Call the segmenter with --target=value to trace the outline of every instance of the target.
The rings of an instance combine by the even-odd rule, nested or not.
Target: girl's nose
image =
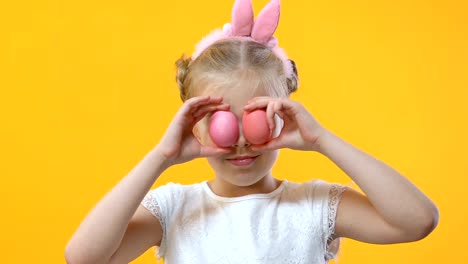
[[[239,135],[238,139],[232,147],[247,147],[251,146],[251,143],[247,141],[245,137],[244,136],[242,127],[242,123],[240,121],[239,124]]]

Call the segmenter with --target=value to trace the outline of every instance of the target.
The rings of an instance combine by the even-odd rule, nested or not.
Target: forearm
[[[81,224],[69,242],[66,251],[69,254],[76,256],[85,256],[89,263],[104,263],[118,248],[126,230],[129,222],[144,197],[161,173],[169,166],[155,148],[143,158],[141,162],[130,171],[114,188],[110,190],[88,214]]]
[[[385,220],[390,224],[403,230],[407,230],[413,232],[426,228],[434,224],[438,216],[438,212],[436,206],[416,187],[408,180],[394,169],[380,161],[349,144],[329,131],[326,131],[320,139],[319,147],[318,151],[330,159],[350,177],[362,190],[367,195],[368,199]]]

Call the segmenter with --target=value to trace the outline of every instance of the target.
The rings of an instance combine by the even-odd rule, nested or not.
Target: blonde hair
[[[293,74],[288,79],[285,75],[282,62],[269,48],[262,44],[253,41],[236,39],[225,39],[216,42],[205,50],[194,60],[184,55],[176,61],[177,70],[176,73],[176,80],[179,87],[180,94],[180,98],[184,101],[202,92],[209,93],[210,89],[235,89],[238,87],[249,85],[253,91],[259,88],[263,88],[267,94],[273,97],[287,97],[292,93],[296,91],[298,86],[298,76],[294,61],[290,60],[293,66]]]

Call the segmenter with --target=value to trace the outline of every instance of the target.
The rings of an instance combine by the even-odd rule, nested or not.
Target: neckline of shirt
[[[212,198],[218,201],[225,202],[234,202],[247,200],[252,199],[266,199],[271,198],[277,195],[282,192],[288,182],[287,180],[283,180],[279,186],[276,189],[269,193],[264,193],[250,194],[237,197],[226,197],[220,196],[214,193],[210,188],[207,182],[209,182],[206,180],[201,183],[202,187],[207,194]]]

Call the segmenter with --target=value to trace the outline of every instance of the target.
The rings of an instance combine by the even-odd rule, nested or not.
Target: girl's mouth
[[[258,156],[237,156],[239,157],[230,158],[232,159],[227,159],[230,163],[236,166],[247,166],[251,164],[255,161]]]

